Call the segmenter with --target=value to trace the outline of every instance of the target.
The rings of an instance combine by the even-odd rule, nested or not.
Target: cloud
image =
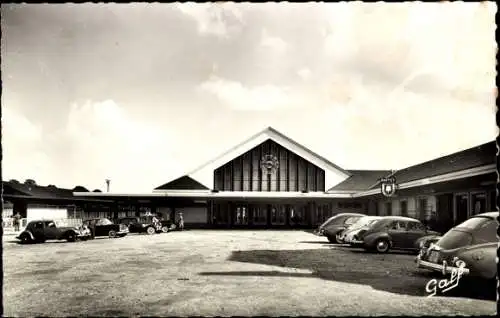
[[[2,142],[3,154],[2,171],[4,180],[12,179],[16,179],[22,182],[26,179],[33,178],[37,181],[50,180],[51,163],[50,159],[45,150],[43,143],[43,130],[41,126],[35,124],[28,118],[21,113],[9,107],[2,107]]]
[[[261,35],[261,39],[260,46],[264,48],[269,49],[273,52],[277,54],[283,54],[287,51],[288,45],[284,40],[280,38],[275,36],[271,36],[266,29],[263,29]]]
[[[65,129],[62,136],[70,146],[67,159],[74,168],[68,173],[73,179],[97,187],[108,177],[112,180],[111,187],[113,191],[127,191],[135,188],[144,191],[151,191],[152,182],[162,182],[170,177],[176,172],[183,170],[182,164],[175,158],[176,143],[160,127],[142,122],[127,114],[124,109],[112,100],[98,102],[89,101],[82,104],[72,104]]]
[[[250,87],[244,86],[241,82],[228,80],[213,75],[209,80],[203,83],[199,87],[200,91],[206,92],[212,94],[229,107],[238,110],[266,111],[287,108],[289,109],[301,106],[301,98],[297,98],[297,94],[293,93],[291,88],[271,85],[266,85]]]
[[[185,3],[179,3],[175,4],[176,8],[186,15],[191,17],[197,22],[199,33],[203,35],[212,35],[223,38],[226,38],[240,32],[243,21],[242,13],[237,5],[233,3],[201,4],[190,2]]]
[[[306,68],[303,68],[298,71],[297,72],[298,76],[304,80],[308,80],[311,77],[312,73],[310,69]]]
[[[325,6],[326,30],[323,51],[325,62],[325,69],[341,69],[348,73],[357,72],[371,82],[385,82],[389,85],[397,86],[406,81],[405,89],[421,93],[428,91],[435,95],[454,94],[456,98],[460,99],[458,91],[469,91],[469,100],[475,94],[481,100],[483,95],[493,89],[495,76],[492,72],[495,66],[496,43],[494,37],[494,8],[484,9],[484,5],[477,3],[414,3],[398,4],[379,3],[375,5],[362,5],[355,3],[334,4]]]

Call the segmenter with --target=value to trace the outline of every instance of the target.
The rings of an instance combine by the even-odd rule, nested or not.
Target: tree
[[[77,186],[71,191],[76,192],[89,192],[89,190],[82,186]]]
[[[92,192],[101,193],[103,192],[99,189],[95,189],[96,190],[92,190],[94,191]]]
[[[26,179],[24,183],[26,185],[36,185],[36,181],[32,179]]]
[[[12,183],[19,184],[20,182],[18,180],[14,179],[10,179],[9,182]]]

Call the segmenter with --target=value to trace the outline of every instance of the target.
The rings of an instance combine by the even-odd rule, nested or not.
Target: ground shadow
[[[291,272],[289,273],[285,272],[273,271],[233,271],[229,272],[228,271],[224,272],[200,272],[199,275],[204,276],[249,276],[272,277],[311,277],[311,274],[305,273],[295,273]]]
[[[352,253],[359,254],[381,254],[375,251],[369,251],[362,249],[354,247],[348,246],[341,246],[346,248],[344,249],[348,250]],[[409,255],[414,256],[418,255],[418,252],[409,250],[390,250],[385,254],[394,254]]]
[[[375,289],[395,293],[416,296],[427,296],[425,286],[433,276],[425,274],[418,270],[413,260],[414,256],[405,254],[368,254],[364,256],[339,249],[307,249],[303,250],[263,250],[233,251],[228,260],[238,262],[260,264],[310,270],[313,274],[290,273],[275,271],[222,272],[204,272],[199,275],[212,276],[219,275],[242,276],[269,276],[292,277],[318,277],[322,279],[355,284],[368,285]],[[474,285],[473,281],[461,284],[456,289],[447,292],[444,296],[464,297],[495,300],[496,290],[492,288],[494,296],[488,295],[475,295],[482,287]]]
[[[298,243],[314,244],[322,244],[329,245],[332,244],[327,241],[299,241]]]

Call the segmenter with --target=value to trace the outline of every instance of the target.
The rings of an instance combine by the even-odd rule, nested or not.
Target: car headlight
[[[466,263],[465,262],[461,260],[457,260],[455,263],[455,266],[460,267],[466,268],[464,267],[466,267]]]

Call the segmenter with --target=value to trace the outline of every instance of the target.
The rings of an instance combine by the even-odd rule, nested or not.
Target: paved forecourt
[[[13,242],[13,237],[4,237],[4,315],[9,316],[128,316],[139,315],[146,316],[285,315],[459,315],[493,315],[496,311],[496,301],[461,297],[425,297],[425,286],[430,277],[415,269],[414,255],[395,253],[383,255],[365,253],[361,250],[327,244],[327,240],[304,231],[191,230],[150,236],[133,234],[117,239],[99,238],[93,241],[70,243],[57,241],[31,245],[20,245]]]

